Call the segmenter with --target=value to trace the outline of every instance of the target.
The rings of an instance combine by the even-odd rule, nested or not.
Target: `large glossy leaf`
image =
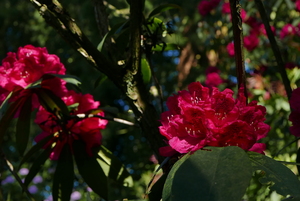
[[[257,152],[248,152],[249,158],[250,158],[253,169],[254,170],[260,170],[264,171],[264,176],[260,178],[260,182],[263,184],[272,184],[270,187],[271,190],[275,190],[278,194],[280,194],[284,196],[291,196],[295,199],[300,200],[300,183],[298,179],[294,173],[288,168],[284,165],[264,155],[256,153]]]
[[[98,157],[101,161],[98,160],[98,161],[107,177],[108,177],[114,181],[118,182],[118,183],[127,187],[131,187],[133,185],[133,181],[132,178],[124,166],[122,162],[107,149],[103,146],[101,146],[100,150],[98,153]]]
[[[24,185],[27,186],[41,169],[46,160],[48,159],[52,150],[52,148],[50,147],[46,149],[34,160],[34,162],[29,170],[29,172],[25,178]]]
[[[19,117],[16,126],[16,143],[17,151],[18,149],[20,155],[23,156],[27,146],[30,132],[30,125],[32,106],[32,98],[31,96],[27,98],[27,99],[21,108],[20,111]]]
[[[162,12],[172,9],[181,9],[181,7],[175,4],[165,4],[161,5],[157,7],[153,10],[151,12],[148,17],[148,19]]]
[[[14,117],[19,108],[23,105],[26,99],[25,98],[21,98],[19,99],[18,99],[9,105],[7,110],[5,112],[0,121],[0,145],[2,142],[3,138],[6,131],[9,126],[9,124]]]
[[[64,201],[68,201],[70,200],[70,196],[72,192],[74,181],[74,167],[72,155],[70,148],[68,144],[65,144],[60,154],[59,159],[57,162],[56,170],[54,174],[52,190],[53,198],[54,201],[58,201],[59,200]]]
[[[252,170],[250,161],[245,151],[237,147],[208,147],[207,150],[199,150],[189,156],[184,157],[175,164],[168,176],[163,191],[163,200],[174,201],[192,201],[201,199],[201,201],[240,201],[246,190],[250,182],[252,175]]]
[[[88,156],[86,152],[84,143],[83,143],[79,141],[74,141],[73,146],[74,154],[77,167],[80,174],[89,187],[96,193],[100,196],[105,199],[107,199],[108,195],[108,185],[107,178],[102,168],[99,164],[96,157],[94,156]]]

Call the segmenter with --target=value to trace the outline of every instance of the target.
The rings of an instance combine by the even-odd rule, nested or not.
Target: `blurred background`
[[[154,16],[162,21],[165,28],[164,33],[154,32],[150,37],[160,43],[162,42],[176,44],[177,48],[165,51],[157,51],[151,54],[151,63],[157,79],[162,89],[162,97],[164,101],[171,95],[179,90],[183,90],[190,82],[199,81],[207,87],[230,88],[236,92],[237,88],[230,12],[227,1],[214,1],[213,7],[208,0],[191,0],[187,2],[178,0],[165,0],[164,3],[170,3],[178,5],[181,9],[172,9]],[[0,0],[0,56],[1,60],[6,57],[6,52],[17,52],[18,48],[29,44],[42,47],[47,47],[49,53],[58,55],[65,66],[68,74],[77,76],[82,80],[81,93],[91,93],[97,101],[101,101],[101,106],[115,108],[118,117],[134,121],[134,116],[123,96],[113,83],[95,69],[78,53],[73,50],[58,34],[53,28],[47,25],[30,1],[16,0]],[[267,146],[266,155],[279,160],[295,162],[297,147],[297,142],[292,143],[296,138],[289,133],[290,123],[288,119],[290,111],[288,100],[276,64],[260,15],[253,0],[241,0],[245,52],[245,63],[247,75],[247,87],[250,100],[256,100],[267,108],[267,123],[272,127],[268,137],[262,140]],[[133,182],[129,187],[112,186],[110,194],[114,200],[131,199],[143,199],[157,163],[147,142],[141,130],[111,121],[103,132],[103,144],[119,158],[132,176]],[[286,70],[293,89],[299,87],[300,69],[300,3],[290,0],[264,1],[264,2],[269,17],[271,25],[285,63]],[[62,4],[94,45],[98,46],[102,38],[97,26],[94,10],[94,1],[64,0]],[[39,175],[35,177],[28,189],[37,200],[51,200],[51,180],[55,165],[52,161],[47,161]],[[14,178],[4,166],[0,164],[0,178],[2,193],[7,200],[27,200]],[[129,18],[129,4],[123,0],[109,0],[104,2],[108,16],[110,28]],[[252,182],[243,200],[280,200],[281,196],[260,185],[255,174]],[[15,148],[14,141],[14,125],[12,124],[1,146],[4,153],[14,166],[18,165],[20,158]],[[74,185],[72,200],[100,200],[78,177]],[[153,80],[147,85],[153,96],[152,101],[160,112],[160,100]],[[144,15],[146,16],[154,9],[163,3],[159,0],[145,1]],[[23,165],[19,172],[20,177],[24,178],[28,173],[30,162]],[[31,139],[41,132],[37,126],[32,125]],[[296,173],[296,166],[289,166]],[[163,110],[167,109],[164,104]]]

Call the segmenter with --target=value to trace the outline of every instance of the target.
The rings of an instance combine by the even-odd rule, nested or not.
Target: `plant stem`
[[[241,10],[241,4],[240,6],[239,0],[230,0],[230,6],[232,19],[232,23],[234,40],[235,60],[237,73],[238,87],[239,88],[244,87],[244,94],[246,98],[246,102],[248,96],[246,88],[245,66],[244,64],[243,43],[242,21],[241,14],[240,16]]]
[[[285,69],[283,60],[277,43],[275,39],[274,35],[272,31],[269,23],[269,19],[267,15],[263,4],[261,0],[255,0],[255,2],[259,11],[260,15],[265,27],[267,35],[271,45],[271,47],[278,65],[278,70],[281,76],[283,83],[285,87],[286,93],[289,99],[290,99],[292,91],[290,83],[290,80],[289,80]]]

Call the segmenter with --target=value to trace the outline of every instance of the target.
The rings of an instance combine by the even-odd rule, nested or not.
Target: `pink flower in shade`
[[[86,118],[84,119],[74,118],[67,120],[64,122],[60,122],[58,118],[44,109],[45,108],[40,107],[37,113],[35,121],[41,128],[44,131],[36,137],[35,140],[37,142],[50,135],[51,134],[56,133],[50,141],[46,144],[44,148],[46,148],[54,143],[56,144],[50,156],[50,160],[58,160],[61,152],[65,144],[69,144],[71,148],[74,140],[80,140],[84,142],[86,146],[86,151],[89,156],[92,156],[92,148],[100,146],[102,137],[100,130],[105,128],[107,121],[96,117]],[[82,114],[83,113],[88,114],[90,111],[98,108],[100,104],[98,101],[94,101],[93,97],[89,94],[84,95],[75,93],[74,91],[68,91],[68,93],[63,99],[67,106],[74,106],[74,104],[79,104],[71,110],[70,115]],[[97,115],[105,116],[103,112],[100,112]]]
[[[209,13],[215,8],[217,7],[220,2],[220,0],[204,0],[200,1],[198,5],[198,9],[199,13],[203,16],[205,16]]]
[[[298,89],[293,90],[290,101],[290,106],[292,110],[292,111],[289,117],[289,121],[293,122],[292,123],[292,127],[291,125],[290,130],[291,134],[292,134],[297,137],[300,137],[300,88],[296,88]]]
[[[208,87],[216,87],[223,83],[223,79],[221,78],[219,74],[220,74],[220,70],[216,67],[210,66],[206,71],[206,76],[205,85]]]
[[[295,5],[295,9],[300,12],[300,0],[296,0]]]
[[[219,147],[230,146],[238,146],[244,150],[255,151],[262,154],[266,145],[256,142],[266,136],[270,129],[269,125],[264,123],[266,112],[265,107],[257,105],[257,102],[254,101],[246,105],[246,99],[241,88],[238,93],[238,98],[234,100],[232,90],[226,89],[222,92],[214,87],[211,89],[204,87],[198,82],[193,82],[188,86],[188,90],[179,91],[178,93],[168,98],[167,103],[169,111],[162,113],[161,118],[162,126],[159,127],[160,133],[167,138],[169,146],[163,147],[159,150],[162,156],[170,156],[177,152],[182,153],[186,153],[200,149],[206,146],[215,146]]]
[[[262,34],[266,36],[267,36],[266,30],[264,26],[264,24],[261,24],[259,28],[261,34]],[[271,26],[271,29],[274,35],[276,32],[276,30],[274,26]]]
[[[245,36],[244,39],[244,46],[248,51],[252,51],[257,47],[259,43],[259,40],[257,36],[258,35],[252,34],[248,36]]]
[[[290,24],[286,24],[282,29],[280,33],[280,38],[283,39],[288,36],[292,36],[296,34],[296,27],[294,27],[294,26]]]
[[[234,57],[235,53],[234,48],[234,43],[232,42],[230,42],[226,47],[228,53],[230,57]]]
[[[298,65],[293,62],[288,62],[285,64],[285,68],[288,69],[292,69],[296,67],[298,67],[296,66]]]
[[[19,87],[24,88],[33,83],[39,80],[43,75],[48,74],[65,74],[65,68],[56,55],[48,54],[46,48],[36,47],[31,45],[27,45],[24,47],[20,47],[17,53],[11,52],[7,53],[7,57],[2,60],[2,66],[0,66],[0,88],[1,94],[0,98],[0,103],[4,102],[3,101],[9,93]],[[60,93],[67,92],[64,86],[65,82],[58,79],[52,82],[55,82],[55,87],[60,87],[54,89]],[[58,81],[62,85],[57,85]],[[53,89],[54,87],[52,86],[49,88]],[[46,84],[49,85],[51,81]]]
[[[222,13],[225,14],[230,14],[231,13],[230,4],[229,2],[225,2],[222,6]]]

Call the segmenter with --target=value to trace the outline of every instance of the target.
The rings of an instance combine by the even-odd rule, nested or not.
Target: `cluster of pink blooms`
[[[300,101],[300,88],[296,88],[298,89],[293,90],[292,95],[290,101],[290,106],[292,110],[291,115],[290,113],[289,119],[292,123],[293,124],[290,128],[290,133],[297,137],[300,137],[300,104],[299,99]]]
[[[68,142],[70,146],[74,140],[80,140],[86,143],[86,152],[91,155],[91,148],[100,145],[102,136],[99,130],[105,128],[107,121],[98,118],[72,119],[62,123],[58,117],[47,111],[39,104],[37,96],[29,89],[25,88],[39,80],[46,74],[65,74],[66,69],[57,56],[48,53],[46,48],[35,47],[31,45],[27,45],[24,47],[20,47],[17,53],[9,52],[6,58],[4,58],[0,67],[0,104],[4,101],[9,93],[13,91],[19,90],[19,94],[9,101],[12,102],[23,96],[32,96],[33,98],[32,104],[34,108],[38,108],[38,110],[35,121],[44,131],[36,137],[36,141],[40,141],[45,137],[51,134],[56,133],[51,140],[46,144],[45,148],[55,143],[55,146],[50,156],[50,159],[57,160],[64,145]],[[41,83],[41,88],[44,89],[50,90],[64,101],[67,106],[77,104],[77,106],[70,111],[71,116],[81,113],[87,113],[91,110],[99,108],[100,103],[94,100],[90,94],[83,95],[69,90],[65,87],[66,82],[56,77],[48,79],[44,79]],[[99,112],[98,115],[104,115],[103,112]]]
[[[163,147],[159,150],[162,156],[171,156],[176,153],[187,153],[191,151],[195,151],[207,146],[225,147],[226,146],[237,146],[245,150],[254,151],[262,154],[265,149],[265,144],[257,142],[266,136],[270,129],[269,125],[264,123],[266,112],[265,107],[258,105],[256,101],[246,104],[246,99],[243,93],[243,89],[239,90],[237,99],[233,99],[233,91],[229,89],[221,91],[214,87],[210,89],[202,86],[199,82],[194,82],[189,85],[187,90],[179,91],[178,94],[168,98],[167,103],[169,111],[162,113],[161,120],[160,133],[167,138],[169,146]]]

